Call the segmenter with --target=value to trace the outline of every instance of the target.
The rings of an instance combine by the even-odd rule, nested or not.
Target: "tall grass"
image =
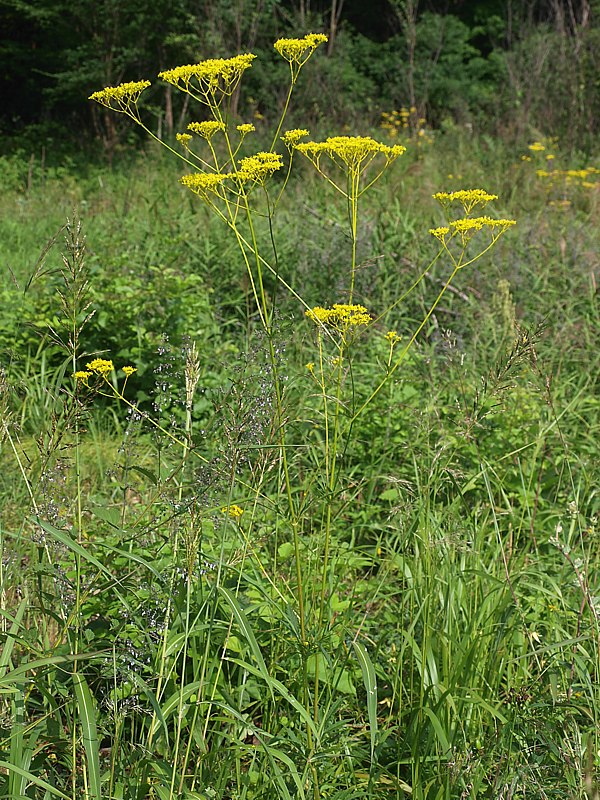
[[[304,165],[278,207],[279,241],[275,278],[255,249],[237,256],[224,228],[177,190],[168,167],[155,158],[117,175],[100,173],[82,216],[88,241],[67,207],[70,223],[36,265],[45,236],[38,227],[21,224],[23,261],[10,263],[18,286],[3,289],[25,326],[7,322],[3,340],[1,520],[0,781],[8,797],[211,798],[336,798],[597,797],[598,765],[598,388],[595,191],[569,187],[571,206],[556,205],[531,165],[492,142],[465,143],[442,142],[413,160],[409,150],[362,203],[364,226],[346,229],[347,211]],[[430,195],[439,188],[456,189],[483,184],[497,192],[519,225],[476,265],[458,270],[451,288],[442,292],[453,269],[427,230],[443,223]],[[5,203],[21,200],[25,219],[51,218],[62,185],[6,196]],[[342,301],[369,309],[369,325],[327,327],[313,309]],[[138,371],[84,368],[96,358]],[[270,238],[269,224],[257,217],[255,235]]]

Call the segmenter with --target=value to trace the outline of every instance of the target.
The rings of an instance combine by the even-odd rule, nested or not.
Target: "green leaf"
[[[149,479],[153,485],[158,485],[158,479],[157,475],[150,470],[139,466],[132,466],[131,469],[137,472],[143,476]]]
[[[101,790],[99,756],[99,741],[97,732],[95,708],[91,693],[83,674],[76,671],[73,675],[73,684],[86,756],[86,760],[90,797],[96,800],[101,800]]]
[[[362,643],[356,641],[352,643],[361,668],[363,680],[367,696],[367,709],[370,731],[371,755],[372,762],[374,758],[376,740],[378,731],[377,708],[377,686],[375,669],[366,649]]]
[[[291,542],[285,542],[278,546],[278,555],[280,560],[284,562],[288,560],[293,556],[294,552],[294,544]]]
[[[63,800],[71,800],[70,796],[65,794],[42,779],[36,776],[30,772],[22,769],[14,765],[4,761],[0,761],[0,769],[4,769],[22,776],[27,780],[45,790],[46,792],[58,797],[63,798]]]
[[[350,600],[340,600],[338,593],[333,593],[330,599],[330,606],[332,611],[336,612],[340,612],[344,611],[348,609],[350,605]]]
[[[93,515],[117,529],[121,531],[122,517],[122,513],[120,509],[114,507],[110,508],[100,506],[90,508]]]
[[[226,588],[220,585],[219,590],[224,597],[233,613],[240,629],[250,646],[253,655],[264,678],[268,682],[270,678],[268,671],[261,652],[253,631],[236,597]]]

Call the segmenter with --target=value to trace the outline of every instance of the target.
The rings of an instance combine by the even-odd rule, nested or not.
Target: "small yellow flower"
[[[392,345],[396,344],[401,338],[396,331],[390,331],[385,335],[385,339]]]
[[[133,373],[137,371],[137,369],[131,366],[125,366],[121,368],[123,372],[127,378],[131,376]]]
[[[104,376],[113,371],[114,369],[112,360],[108,360],[97,358],[86,364],[86,368],[93,373]]]
[[[221,513],[226,514],[230,517],[234,519],[239,519],[244,512],[242,508],[235,504],[230,505],[221,508]]]
[[[444,237],[448,234],[450,229],[447,227],[440,227],[429,230],[429,233],[440,240],[440,241],[444,241]]]
[[[256,129],[254,125],[250,123],[245,123],[236,126],[237,131],[241,133],[243,137],[244,136],[249,133],[254,132]]]
[[[87,384],[89,378],[91,377],[92,373],[91,371],[78,371],[73,374],[76,380]]]
[[[315,366],[314,362],[308,362],[305,366],[308,371],[312,374],[314,374],[314,370]]]
[[[541,143],[536,141],[532,143],[532,144],[528,146],[528,149],[533,152],[541,152],[546,150],[545,146]]]

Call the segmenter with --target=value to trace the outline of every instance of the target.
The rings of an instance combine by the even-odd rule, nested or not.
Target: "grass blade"
[[[73,684],[82,731],[82,735],[86,756],[90,797],[96,800],[100,800],[101,795],[99,756],[99,743],[96,722],[96,717],[93,699],[87,683],[84,677],[79,671],[73,675]]]
[[[367,695],[367,709],[370,731],[371,755],[371,760],[374,761],[375,747],[378,731],[377,708],[377,686],[375,669],[366,649],[360,642],[355,641],[353,644],[355,652],[361,668],[363,681]]]
[[[15,773],[21,776],[26,780],[45,790],[48,793],[54,796],[62,798],[64,800],[72,800],[69,796],[65,794],[42,779],[27,771],[5,761],[0,761],[0,769],[7,770],[11,773]]]

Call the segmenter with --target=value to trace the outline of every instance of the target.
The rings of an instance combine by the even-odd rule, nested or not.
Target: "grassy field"
[[[451,129],[393,140],[408,147],[363,198],[355,237],[346,200],[299,155],[274,216],[258,190],[253,222],[229,227],[177,180],[183,169],[153,147],[106,167],[43,169],[23,156],[5,157],[0,219],[2,403],[0,562],[0,794],[4,797],[240,800],[294,798],[597,798],[599,782],[600,559],[599,552],[600,324],[598,297],[600,176],[582,156],[562,155],[558,144],[523,149]],[[447,224],[433,193],[476,188],[498,195],[481,213],[516,220],[476,262],[454,270],[450,257],[460,235],[429,233]],[[485,227],[463,243],[466,254],[484,252],[491,239]],[[284,182],[275,175],[268,191],[272,202]],[[241,255],[239,235],[258,243]],[[388,142],[389,130],[371,134]]]

